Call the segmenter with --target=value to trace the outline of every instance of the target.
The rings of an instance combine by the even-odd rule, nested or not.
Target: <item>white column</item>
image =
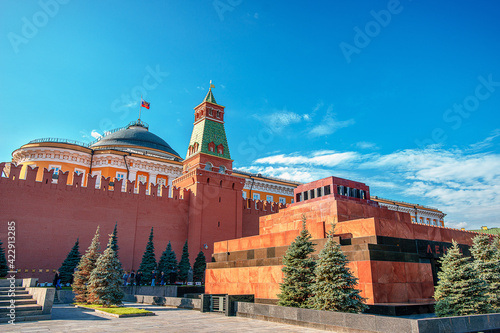
[[[172,181],[174,177],[172,174],[168,174],[168,182],[169,190],[168,197],[171,198],[172,196]]]
[[[151,184],[156,185],[157,181],[157,178],[158,174],[156,173],[150,173],[149,176],[149,180],[148,189],[150,189],[150,185]],[[150,192],[149,194],[151,194]]]

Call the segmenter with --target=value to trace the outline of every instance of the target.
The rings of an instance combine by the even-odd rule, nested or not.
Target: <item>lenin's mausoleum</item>
[[[332,177],[305,184],[234,170],[224,127],[225,108],[216,102],[211,89],[202,103],[195,107],[193,132],[184,159],[165,141],[149,131],[149,126],[139,120],[109,133],[91,144],[51,138],[34,140],[13,151],[12,163],[1,163],[0,194],[0,240],[7,244],[7,222],[16,221],[16,265],[18,278],[29,277],[39,278],[40,282],[50,281],[78,237],[82,252],[86,249],[98,225],[101,229],[101,242],[105,243],[114,226],[118,222],[119,255],[125,270],[138,269],[152,226],[157,260],[170,240],[179,258],[184,241],[188,240],[192,264],[197,253],[202,250],[210,262],[207,267],[204,292],[214,294],[253,294],[257,301],[272,302],[276,299],[282,277],[282,256],[300,231],[304,213],[318,253],[332,224],[336,223],[335,235],[348,259],[367,303],[424,303],[431,300],[439,269],[438,260],[455,239],[467,255],[474,233],[444,227],[444,214],[437,209],[370,196],[370,188],[363,183]]]

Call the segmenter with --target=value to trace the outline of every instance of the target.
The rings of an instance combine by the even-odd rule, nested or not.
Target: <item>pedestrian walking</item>
[[[129,275],[127,271],[125,273],[124,271],[123,280],[123,286],[127,286]]]
[[[129,277],[130,279],[129,281],[130,285],[135,285],[135,275],[136,275],[134,270],[132,270]]]
[[[135,277],[136,281],[136,285],[139,286],[141,285],[142,276],[142,272],[140,271],[138,271]]]
[[[57,269],[54,277],[53,284],[55,286],[56,290],[60,290],[61,288],[61,282],[60,273]]]
[[[156,274],[155,270],[153,270],[152,273],[152,279],[151,286],[155,286]]]

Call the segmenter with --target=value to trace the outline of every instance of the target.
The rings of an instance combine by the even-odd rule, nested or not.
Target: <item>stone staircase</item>
[[[12,289],[9,287],[0,287],[0,323],[6,323],[12,319],[8,316],[11,312],[11,300],[14,299],[15,303],[15,322],[39,320],[46,320],[51,319],[51,314],[42,314],[42,306],[37,304],[37,302],[24,287],[15,287],[15,296],[8,296]]]

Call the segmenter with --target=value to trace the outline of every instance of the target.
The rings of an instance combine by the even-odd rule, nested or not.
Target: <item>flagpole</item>
[[[139,120],[138,118],[140,124],[141,121],[141,117],[142,105],[142,97],[141,95],[140,109],[139,116]]]

